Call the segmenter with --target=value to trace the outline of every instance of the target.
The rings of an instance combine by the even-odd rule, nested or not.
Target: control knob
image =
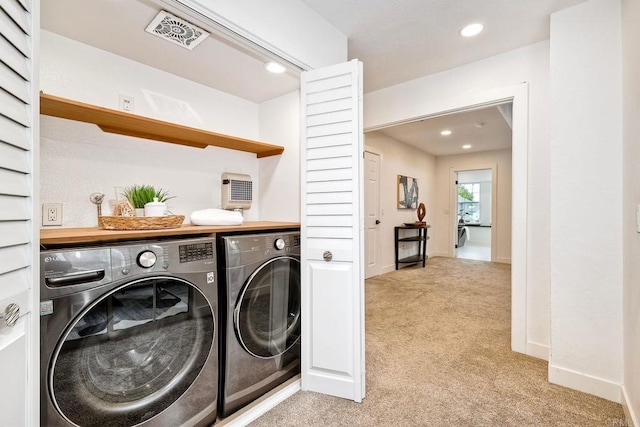
[[[154,252],[153,252],[149,250],[145,250],[139,254],[137,258],[137,262],[140,267],[146,268],[150,268],[154,266],[156,262],[157,258]]]
[[[277,238],[274,243],[274,245],[275,249],[280,250],[284,249],[285,247],[285,243],[283,239],[281,238]]]

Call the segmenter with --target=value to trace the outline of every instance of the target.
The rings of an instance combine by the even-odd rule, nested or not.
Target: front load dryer
[[[226,417],[296,375],[300,373],[300,331],[301,327],[300,266],[300,231],[276,231],[263,234],[218,236],[219,265],[221,269],[220,280],[220,313],[221,319],[220,338],[220,384],[218,410],[221,417]]]

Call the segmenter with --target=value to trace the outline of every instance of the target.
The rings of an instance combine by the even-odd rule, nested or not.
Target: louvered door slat
[[[29,103],[29,88],[22,77],[4,64],[5,63],[0,62],[0,88],[19,99],[25,104]]]
[[[26,197],[30,195],[31,190],[29,182],[29,175],[4,169],[0,169],[0,194]]]
[[[352,175],[352,169],[334,169],[332,170],[325,170],[307,171],[307,181],[308,183],[320,181],[335,180],[341,180],[350,179]]]
[[[24,102],[5,92],[0,89],[0,105],[2,105],[2,109],[0,113],[6,117],[26,127],[30,127],[29,110]]]
[[[30,57],[30,52],[28,36],[20,27],[6,12],[4,9],[0,9],[0,28],[2,28],[2,36],[6,39],[21,53],[26,57]]]
[[[25,81],[29,81],[29,71],[24,55],[20,52],[4,38],[0,36],[0,56],[5,64],[15,72],[21,76]]]
[[[30,15],[25,13],[26,5],[19,2],[15,2],[8,0],[0,0],[0,7],[11,19],[13,21],[19,26],[23,33],[30,34]]]
[[[30,217],[30,207],[27,199],[23,197],[9,196],[0,194],[0,221],[9,221],[18,220],[27,221]]]
[[[0,248],[3,247],[14,246],[24,244],[28,244],[30,240],[30,237],[27,230],[21,222],[13,221],[0,221]]]
[[[17,147],[7,144],[0,143],[0,170],[5,169],[11,171],[15,171],[23,173],[27,173],[30,172],[29,156],[27,151]]]
[[[30,254],[28,253],[29,245],[19,245],[17,246],[13,246],[2,248],[0,248],[0,257],[3,261],[0,265],[0,274],[27,268],[30,264]]]
[[[26,150],[30,149],[30,141],[29,134],[25,128],[25,127],[1,115],[0,116],[0,142],[12,145]]]
[[[311,137],[307,139],[307,149],[335,146],[346,145],[351,145],[351,136],[348,132],[340,135],[333,135],[323,136]]]

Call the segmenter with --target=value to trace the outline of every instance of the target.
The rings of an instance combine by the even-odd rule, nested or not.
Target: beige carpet
[[[596,426],[619,425],[624,416],[622,406],[593,396],[547,383],[547,362],[510,351],[510,265],[448,258],[430,258],[425,269],[412,267],[366,280],[366,379],[367,395],[362,404],[309,392],[299,392],[254,422],[252,426],[432,426],[447,425],[480,426],[510,425],[525,426]]]

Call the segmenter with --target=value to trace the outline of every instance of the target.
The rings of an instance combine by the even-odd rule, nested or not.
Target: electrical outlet
[[[45,203],[41,206],[43,207],[42,216],[42,226],[49,226],[62,225],[62,203]]]
[[[133,112],[134,108],[134,99],[132,96],[128,96],[120,94],[119,98],[120,102],[120,109],[123,111],[129,112]]]

